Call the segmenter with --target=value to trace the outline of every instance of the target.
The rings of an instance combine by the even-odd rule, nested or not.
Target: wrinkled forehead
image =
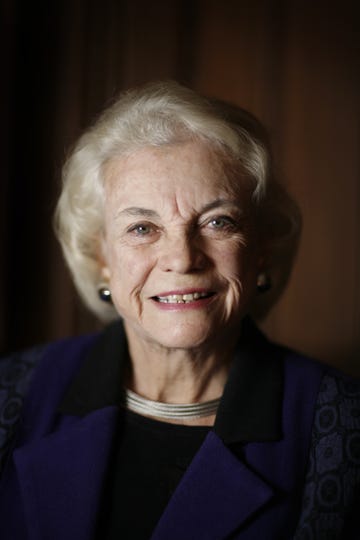
[[[129,190],[134,193],[148,191],[155,188],[160,189],[162,193],[176,189],[180,191],[188,189],[190,193],[194,188],[206,190],[211,189],[219,195],[227,193],[233,197],[244,197],[248,192],[250,196],[254,188],[254,182],[245,174],[241,163],[222,148],[207,141],[197,139],[179,143],[156,146],[148,146],[136,149],[124,155],[115,155],[103,165],[103,182],[108,196],[112,196],[115,192],[124,193]]]

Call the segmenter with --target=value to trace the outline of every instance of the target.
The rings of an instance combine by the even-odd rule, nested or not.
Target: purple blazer
[[[360,475],[360,399],[359,384],[326,367],[266,341],[263,351],[270,358],[280,356],[283,375],[283,393],[278,413],[280,433],[276,440],[244,440],[241,457],[235,455],[214,429],[210,432],[177,487],[152,536],[152,540],[268,540],[337,538],[360,539],[359,511]],[[5,443],[6,457],[0,488],[0,539],[5,540],[87,540],[94,538],[102,487],[120,408],[114,404],[77,416],[58,411],[59,405],[98,337],[88,336],[58,342],[37,350],[23,353],[0,363],[0,446],[5,424],[15,424],[25,387],[29,386],[20,417],[12,432],[11,447]],[[262,376],[259,372],[259,385],[263,384]]]

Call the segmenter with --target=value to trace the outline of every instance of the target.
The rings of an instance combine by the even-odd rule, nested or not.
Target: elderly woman
[[[268,144],[261,125],[246,112],[213,100],[209,101],[174,83],[159,83],[123,94],[80,139],[64,168],[63,189],[56,213],[57,233],[78,290],[88,307],[103,320],[115,320],[100,334],[65,340],[16,355],[2,362],[3,418],[24,397],[24,407],[15,407],[10,429],[3,430],[3,475],[0,494],[1,539],[55,540],[126,539],[180,540],[360,538],[356,513],[360,482],[359,385],[333,370],[268,341],[253,324],[250,315],[264,313],[280,293],[289,272],[301,221],[295,205],[273,178]]]

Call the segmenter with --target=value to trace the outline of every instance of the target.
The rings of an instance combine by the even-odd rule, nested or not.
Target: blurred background
[[[299,203],[304,216],[304,228],[298,256],[288,288],[263,325],[270,337],[360,376],[360,161],[359,157],[360,33],[357,1],[247,0],[66,0],[43,3],[2,0],[0,38],[3,61],[0,93],[2,148],[0,192],[0,349],[2,353],[58,338],[93,330],[100,326],[81,305],[73,288],[52,231],[52,215],[59,190],[61,166],[68,150],[82,131],[116,92],[155,79],[173,78],[205,94],[234,102],[256,114],[270,131],[279,176]]]

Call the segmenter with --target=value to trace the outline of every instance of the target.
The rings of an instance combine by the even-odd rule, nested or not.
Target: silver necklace
[[[142,397],[128,389],[125,389],[125,405],[128,410],[141,414],[159,418],[172,419],[176,419],[180,420],[185,419],[195,419],[209,416],[216,413],[221,397],[207,402],[190,404],[173,404],[154,401]]]

